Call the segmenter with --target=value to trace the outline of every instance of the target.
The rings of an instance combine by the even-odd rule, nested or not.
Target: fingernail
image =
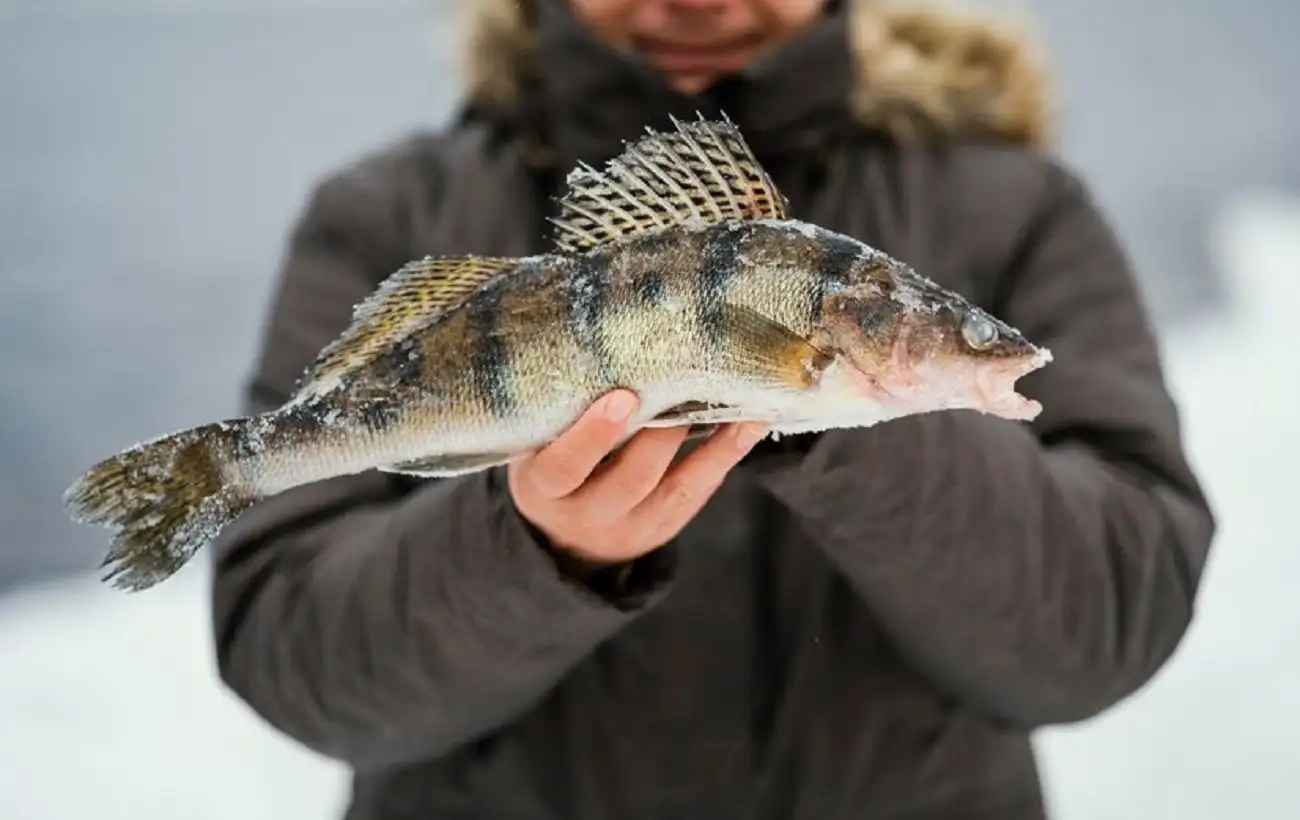
[[[744,424],[737,428],[735,435],[735,441],[737,448],[743,451],[749,450],[754,446],[765,436],[767,431],[763,425],[759,424]]]
[[[608,398],[604,407],[606,418],[611,421],[620,422],[627,420],[634,410],[637,402],[636,397],[627,393],[620,392]]]

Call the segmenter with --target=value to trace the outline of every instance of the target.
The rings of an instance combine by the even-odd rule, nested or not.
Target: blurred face
[[[677,91],[687,94],[698,93],[726,74],[735,72],[776,45],[800,32],[819,15],[828,0],[568,0],[575,14],[604,40],[634,51],[660,71]]]

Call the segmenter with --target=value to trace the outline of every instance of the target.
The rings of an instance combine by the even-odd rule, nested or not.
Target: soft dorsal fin
[[[517,266],[520,260],[509,258],[468,256],[435,258],[431,257],[408,263],[382,282],[372,294],[354,308],[352,321],[339,337],[324,348],[300,380],[296,398],[324,393],[335,386],[343,375],[364,364],[415,329],[462,302],[489,281]]]
[[[737,127],[724,117],[720,123],[701,119],[695,122],[672,121],[677,130],[666,134],[647,129],[648,135],[628,145],[622,155],[608,163],[603,172],[581,163],[566,179],[568,190],[558,201],[558,216],[549,220],[556,228],[554,244],[560,252],[583,252],[595,246],[686,224],[710,224],[735,219],[787,219],[787,202],[755,157]]]

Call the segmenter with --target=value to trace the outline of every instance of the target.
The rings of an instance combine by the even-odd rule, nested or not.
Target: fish
[[[405,263],[354,309],[350,324],[308,365],[285,404],[262,414],[211,422],[145,441],[91,466],[63,495],[74,520],[115,530],[102,566],[106,583],[137,592],[171,576],[234,519],[257,502],[304,484],[372,470],[431,479],[451,478],[509,464],[554,440],[601,395],[617,387],[635,390],[641,402],[623,441],[644,428],[687,426],[698,433],[736,422],[759,422],[772,437],[871,426],[914,414],[966,408],[1017,422],[1035,419],[1042,405],[1016,392],[1016,380],[1050,363],[1051,353],[993,314],[923,276],[902,261],[858,239],[797,219],[732,120],[672,120],[673,130],[648,129],[601,169],[578,162],[554,202],[549,251],[528,257],[430,256]]]

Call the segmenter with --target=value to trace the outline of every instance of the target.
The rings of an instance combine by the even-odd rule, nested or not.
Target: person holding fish
[[[311,193],[291,236],[247,402],[248,415],[161,437],[94,465],[67,494],[75,516],[115,528],[109,577],[130,590],[157,584],[211,541],[215,649],[222,680],[276,730],[354,770],[349,820],[414,818],[1039,820],[1049,816],[1030,739],[1037,729],[1093,718],[1141,689],[1175,652],[1188,627],[1217,522],[1181,444],[1178,414],[1129,262],[1083,181],[1050,153],[1050,93],[1027,40],[986,22],[862,0],[474,0],[464,107],[447,127],[402,138],[326,176]]]

